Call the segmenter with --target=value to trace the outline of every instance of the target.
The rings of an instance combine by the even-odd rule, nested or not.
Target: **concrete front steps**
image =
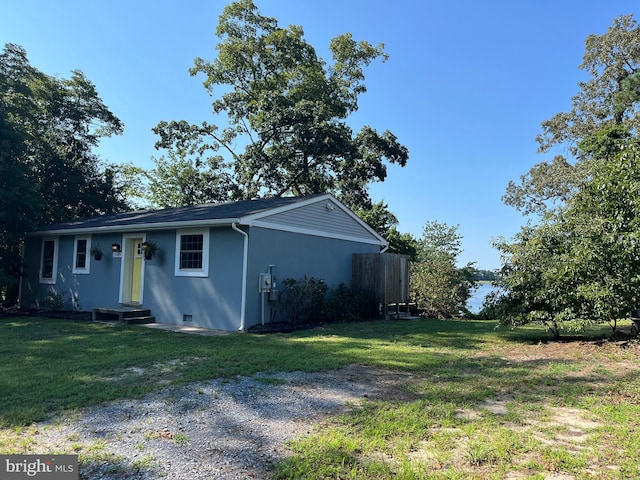
[[[144,324],[155,323],[155,317],[151,315],[151,310],[133,306],[122,305],[117,307],[106,307],[94,308],[92,314],[93,321],[107,320],[116,321],[123,323],[136,324]]]

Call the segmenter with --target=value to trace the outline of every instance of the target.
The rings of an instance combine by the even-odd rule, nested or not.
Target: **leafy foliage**
[[[324,280],[305,276],[301,279],[286,278],[283,282],[284,288],[282,303],[283,309],[289,321],[294,324],[306,323],[312,320],[320,320],[323,316],[325,297],[328,287]]]
[[[640,121],[635,103],[638,99],[637,95],[630,95],[635,84],[635,75],[640,66],[640,52],[637,47],[640,40],[640,29],[632,15],[625,15],[615,19],[606,33],[602,35],[590,34],[585,41],[585,51],[580,69],[585,71],[591,76],[589,80],[580,83],[580,90],[572,99],[572,109],[568,112],[560,112],[542,123],[543,132],[537,137],[541,152],[545,152],[555,145],[574,143],[572,153],[579,155],[575,142],[590,136],[611,124],[619,125],[630,131],[636,130]]]
[[[303,29],[297,25],[282,29],[275,19],[261,15],[251,0],[240,0],[227,6],[220,17],[216,33],[221,40],[217,47],[218,55],[212,62],[197,57],[191,75],[205,75],[204,87],[213,95],[220,89],[221,94],[213,103],[214,115],[227,114],[227,123],[193,125],[183,121],[160,122],[153,130],[161,137],[155,146],[172,152],[161,166],[175,168],[178,178],[196,177],[199,195],[183,198],[184,202],[244,199],[260,196],[277,196],[332,192],[350,207],[371,206],[366,186],[373,181],[383,181],[387,175],[385,161],[405,166],[409,152],[390,131],[379,133],[369,126],[354,134],[345,119],[358,108],[358,96],[365,92],[364,68],[376,59],[387,59],[382,45],[374,46],[366,42],[356,42],[349,33],[334,38],[329,45],[333,60],[330,64],[317,56],[314,48],[305,41]],[[162,190],[156,188],[153,199],[159,204],[174,203],[173,199],[164,199]],[[164,177],[161,169],[155,169],[158,185]]]
[[[540,152],[545,153],[558,146],[566,147],[575,159],[574,163],[562,156],[557,156],[550,162],[545,161],[536,165],[526,174],[521,177],[519,183],[510,182],[503,200],[526,214],[533,213],[542,214],[550,208],[559,207],[570,197],[581,182],[588,179],[592,170],[597,167],[592,164],[603,158],[581,143],[610,129],[615,129],[619,132],[636,133],[640,122],[638,103],[640,96],[638,72],[640,68],[640,50],[636,47],[640,41],[640,29],[632,15],[625,15],[615,19],[607,32],[602,35],[590,35],[586,40],[583,61],[579,68],[586,71],[592,78],[579,84],[580,90],[572,99],[572,109],[567,112],[560,112],[542,123],[542,132],[537,138]]]
[[[394,214],[390,211],[387,204],[381,201],[366,207],[362,207],[355,209],[355,213],[364,221],[389,242],[388,252],[393,253],[409,255],[412,261],[417,260],[418,246],[418,242],[412,234],[408,233],[402,233],[397,230],[398,221]]]
[[[542,124],[543,132],[537,139],[542,153],[556,146],[565,145],[577,160],[572,164],[563,157],[556,157],[550,165],[542,161],[522,177],[520,186],[510,182],[504,201],[527,213],[540,213],[540,223],[526,225],[513,241],[497,240],[496,245],[504,255],[503,283],[505,290],[490,301],[487,307],[498,313],[503,324],[514,327],[531,322],[543,323],[558,337],[561,329],[578,329],[591,322],[609,323],[615,336],[618,319],[627,316],[640,300],[637,290],[640,285],[640,258],[638,254],[640,231],[638,222],[640,170],[637,166],[640,155],[637,139],[640,117],[638,113],[640,52],[637,47],[640,40],[640,30],[631,14],[615,19],[607,34],[588,36],[581,70],[586,70],[592,78],[580,84],[580,92],[573,98],[571,111],[559,113]]]
[[[370,320],[376,318],[378,314],[378,308],[375,293],[369,290],[361,289],[355,287],[341,282],[337,287],[328,290],[324,305],[326,314],[328,318],[335,322],[339,322],[365,320]]]
[[[170,151],[167,157],[163,156],[154,160],[156,167],[147,173],[148,179],[149,198],[151,203],[161,208],[167,208],[206,203],[214,199],[224,199],[226,195],[224,187],[225,183],[217,170],[220,161],[217,157],[206,158],[207,167],[202,169],[199,161],[195,161],[183,154]]]
[[[557,336],[562,323],[575,329],[589,322],[603,323],[608,321],[615,335],[617,320],[628,316],[630,310],[640,303],[640,223],[640,147],[634,142],[615,155],[602,162],[589,181],[581,185],[562,211],[548,215],[545,223],[524,228],[512,243],[500,241],[497,246],[503,253],[507,261],[503,270],[505,286],[508,290],[503,300],[515,304],[519,307],[507,312],[502,321],[505,325],[518,326],[532,321],[547,324]]]
[[[462,251],[461,243],[462,238],[457,232],[457,226],[453,227],[436,221],[430,221],[425,224],[422,237],[418,240],[417,261],[412,263],[411,272],[411,297],[426,316],[438,318],[447,318],[460,315],[467,312],[466,305],[475,283],[476,270],[471,263],[462,268],[458,268],[456,264],[458,256]]]
[[[374,292],[353,287],[342,282],[335,287],[329,287],[324,280],[305,276],[300,279],[287,278],[282,282],[285,288],[280,301],[287,320],[294,324],[300,324],[312,321],[325,321],[340,322],[362,320],[370,320],[377,317],[378,307]]]
[[[102,102],[93,84],[79,71],[74,71],[68,80],[46,75],[30,65],[25,50],[17,45],[7,44],[0,56],[0,295],[4,301],[12,296],[11,289],[20,270],[19,247],[24,233],[41,224],[65,221],[81,216],[89,216],[126,209],[127,205],[116,187],[116,172],[113,167],[103,165],[92,151],[102,137],[122,133],[123,125]]]
[[[501,324],[511,328],[515,328],[531,322],[542,324],[558,338],[561,330],[572,323],[566,323],[575,319],[576,295],[572,277],[568,267],[569,256],[567,239],[553,222],[544,225],[533,227],[529,226],[522,229],[511,244],[503,239],[496,240],[495,245],[501,252],[506,260],[502,270],[503,279],[499,284],[504,287],[503,291],[490,300],[489,306],[495,311]]]

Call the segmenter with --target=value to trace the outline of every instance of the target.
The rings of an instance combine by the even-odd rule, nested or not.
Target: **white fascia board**
[[[319,202],[328,200],[330,199],[338,203],[337,199],[330,194],[326,194],[321,196],[312,198],[289,204],[284,206],[266,210],[255,214],[245,216],[240,219],[240,223],[246,225],[251,225],[256,220],[258,220],[264,217],[270,216]]]
[[[269,228],[281,230],[296,231],[296,233],[307,233],[319,236],[339,237],[331,233],[322,234],[316,230],[298,229],[291,227],[281,226],[277,227],[271,224],[259,222],[260,218],[271,216],[280,213],[316,203],[330,201],[347,214],[355,221],[379,241],[373,243],[370,239],[367,243],[378,244],[382,246],[388,246],[388,241],[373,229],[352,211],[338,200],[331,194],[326,194],[292,204],[243,217],[239,221],[240,224],[250,226],[254,225]],[[363,240],[356,237],[345,237],[342,239],[356,239],[361,242]]]
[[[344,235],[324,231],[305,228],[300,228],[268,222],[255,221],[249,226],[275,230],[284,231],[288,232],[336,239],[356,242],[382,246],[383,247],[387,245],[386,239],[382,242],[375,239]]]
[[[238,223],[240,219],[236,218],[231,218],[227,219],[210,219],[186,221],[147,223],[137,223],[125,225],[121,225],[89,227],[83,227],[53,230],[42,230],[28,233],[27,236],[54,235],[72,235],[94,233],[118,233],[130,231],[160,230],[169,229],[176,229],[211,226],[211,227],[231,225],[233,223]]]
[[[379,239],[381,245],[388,246],[388,241],[377,232],[359,217],[350,209],[340,202],[337,199],[333,198],[335,204],[340,208],[354,220],[364,228],[372,235]]]

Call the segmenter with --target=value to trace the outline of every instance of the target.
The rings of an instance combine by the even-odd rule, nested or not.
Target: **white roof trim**
[[[224,226],[239,222],[239,218],[230,218],[226,219],[209,219],[185,221],[146,223],[135,223],[123,225],[71,228],[67,229],[37,231],[28,233],[28,236],[50,235],[67,234],[71,235],[89,233],[95,233],[112,232],[116,233],[133,231],[146,230],[181,229],[194,227],[219,226]]]
[[[337,239],[382,246],[385,246],[389,243],[385,240],[381,241],[373,238],[370,238],[345,235],[306,228],[300,228],[268,222],[259,221],[255,221],[249,226],[256,227],[302,234]]]
[[[270,209],[257,213],[245,216],[241,218],[241,222],[251,222],[260,218],[277,214],[316,203],[320,201],[325,201],[329,199],[337,201],[330,193],[316,197],[314,197],[299,201],[283,206]]]
[[[50,230],[44,230],[27,233],[27,236],[95,234],[104,233],[117,233],[146,230],[181,229],[186,228],[227,226],[233,224],[238,224],[248,226],[256,226],[278,230],[287,231],[325,237],[336,238],[385,246],[389,243],[357,215],[330,194],[325,194],[283,206],[238,218],[192,220],[169,222],[139,223],[132,223],[124,225],[108,225],[92,227],[84,227]],[[339,208],[368,232],[375,239],[344,235],[305,228],[301,228],[283,225],[262,221],[261,219],[284,212],[316,203],[328,201]]]
[[[331,194],[327,194],[311,198],[298,202],[251,215],[245,216],[240,219],[240,223],[244,225],[257,225],[256,220],[273,215],[309,205],[321,202],[331,201],[335,205],[347,214],[363,228],[368,231],[371,235],[378,239],[378,242],[372,242],[384,246],[389,245],[387,241],[352,211],[340,202]],[[292,229],[289,231],[304,231],[305,233],[318,232],[313,230],[298,229],[295,227],[282,227],[278,230]],[[334,236],[338,239],[337,235],[327,233],[327,236]],[[259,226],[266,226],[266,224],[262,224]],[[348,237],[352,239],[358,237]]]

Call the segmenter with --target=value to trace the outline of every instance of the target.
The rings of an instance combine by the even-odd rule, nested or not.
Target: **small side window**
[[[40,283],[51,284],[56,284],[58,257],[58,238],[43,238],[41,252],[40,273],[39,277]]]
[[[82,236],[84,237],[76,237],[74,247],[74,255],[73,274],[86,274],[90,273],[90,241],[90,237]]]

